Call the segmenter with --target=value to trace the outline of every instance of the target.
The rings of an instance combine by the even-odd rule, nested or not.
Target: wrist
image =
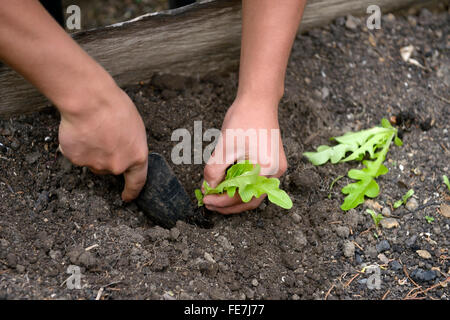
[[[121,90],[109,74],[102,69],[94,75],[76,80],[71,84],[71,90],[57,99],[57,101],[54,100],[55,105],[65,119],[80,119],[95,114],[101,110],[107,109],[114,106],[114,101],[117,100],[118,95],[123,94]]]

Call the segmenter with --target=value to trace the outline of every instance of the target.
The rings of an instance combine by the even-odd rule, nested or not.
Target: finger
[[[125,185],[124,189],[122,193],[122,201],[128,202],[136,198],[144,186],[146,181],[147,176],[148,164],[148,160],[146,160],[144,164],[132,167],[126,171],[125,171],[124,175],[125,181]]]
[[[231,214],[235,214],[250,210],[252,210],[258,207],[261,203],[264,200],[265,196],[261,196],[260,198],[254,198],[250,201],[247,203],[242,203],[232,206],[228,207],[224,207],[206,206],[209,210],[218,212],[225,215]]]
[[[223,140],[221,140],[216,147],[215,151],[213,153],[207,163],[204,170],[204,178],[210,187],[214,188],[221,182],[224,180],[227,168],[236,160],[236,155],[231,155],[231,154],[227,156],[224,151]]]
[[[219,195],[215,194],[205,196],[203,200],[204,204],[216,207],[228,207],[236,205],[240,203],[242,203],[242,201],[240,197],[236,191],[235,196],[231,197],[230,197],[226,194]]]
[[[88,167],[90,171],[97,175],[106,175],[111,173],[107,170],[97,170],[93,168],[89,167]]]

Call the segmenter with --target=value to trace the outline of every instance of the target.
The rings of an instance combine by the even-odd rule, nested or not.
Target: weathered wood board
[[[147,80],[155,73],[159,72],[197,77],[212,72],[229,68],[238,64],[240,47],[241,13],[241,0],[210,0],[200,2],[178,9],[144,15],[129,21],[101,28],[74,34],[74,39],[112,75],[120,86],[124,86]],[[419,0],[309,0],[300,27],[301,32],[327,23],[339,16],[344,16],[348,14],[365,15],[367,7],[374,4],[379,5],[383,13],[423,1]],[[48,100],[18,74],[5,66],[0,66],[0,118],[37,110],[48,105]]]

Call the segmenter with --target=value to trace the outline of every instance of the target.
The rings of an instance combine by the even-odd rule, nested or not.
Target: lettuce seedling
[[[406,204],[407,200],[414,194],[414,190],[412,189],[410,189],[402,198],[402,199],[395,202],[393,207],[396,209],[402,205]]]
[[[258,164],[253,165],[247,160],[236,164],[229,168],[224,181],[219,184],[216,188],[211,188],[205,180],[203,183],[205,193],[203,194],[200,189],[195,189],[195,194],[198,201],[198,206],[203,206],[203,199],[205,195],[227,193],[228,197],[233,197],[237,191],[243,202],[247,203],[254,197],[258,198],[264,194],[267,194],[269,201],[285,209],[289,209],[292,208],[293,204],[287,193],[279,188],[280,181],[276,178],[269,178],[259,175],[260,171],[260,165]]]
[[[449,178],[445,175],[442,176],[444,184],[446,185],[449,191],[450,191],[450,185]]]
[[[366,212],[371,215],[372,218],[376,227],[378,228],[380,222],[384,217],[381,213],[377,213],[373,210],[371,209],[366,209]]]
[[[330,138],[338,143],[337,145],[332,147],[324,145],[319,146],[315,152],[307,152],[303,154],[315,165],[322,165],[329,161],[334,164],[353,160],[362,162],[365,166],[362,170],[350,169],[347,176],[358,181],[347,185],[341,190],[346,196],[344,202],[341,206],[342,210],[346,211],[356,207],[364,202],[365,196],[373,198],[379,195],[380,190],[375,178],[388,172],[388,168],[383,164],[392,141],[399,147],[403,144],[397,135],[397,129],[391,126],[387,119],[382,119],[381,126],[357,132],[352,132],[344,134],[343,136]],[[366,154],[369,154],[369,160],[362,161]]]

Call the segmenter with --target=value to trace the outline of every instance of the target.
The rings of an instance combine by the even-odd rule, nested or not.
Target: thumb
[[[140,164],[140,165],[129,168],[128,170],[124,172],[125,185],[122,194],[122,201],[128,202],[138,197],[139,194],[145,184],[147,176],[148,164],[148,159],[144,164]]]

